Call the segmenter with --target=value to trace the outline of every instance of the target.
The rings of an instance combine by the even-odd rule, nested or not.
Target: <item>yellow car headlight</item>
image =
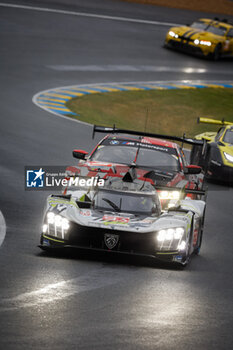
[[[178,38],[178,34],[174,33],[173,31],[169,31],[169,33],[168,34],[172,37]]]
[[[223,152],[226,159],[228,161],[232,163],[233,163],[233,156],[225,152]]]
[[[195,39],[194,42],[195,45],[200,45],[198,44],[205,46],[211,46],[212,44],[210,41],[204,40]]]
[[[201,39],[200,44],[206,46],[211,46],[212,44],[210,41],[202,40]]]

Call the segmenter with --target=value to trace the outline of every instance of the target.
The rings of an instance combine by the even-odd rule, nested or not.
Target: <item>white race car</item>
[[[134,178],[134,172],[131,168],[122,178],[110,176],[105,181],[104,186],[98,186],[95,182],[95,186],[72,186],[67,189],[66,195],[52,195],[48,196],[43,222],[43,227],[41,237],[40,248],[47,250],[70,248],[80,248],[101,251],[148,256],[161,260],[186,265],[193,253],[199,253],[202,240],[205,209],[205,200],[195,200],[188,198],[175,200],[168,209],[162,210],[158,193],[152,183],[151,172],[143,179]],[[174,198],[172,191],[177,192],[177,188],[164,188],[171,194],[170,198]]]

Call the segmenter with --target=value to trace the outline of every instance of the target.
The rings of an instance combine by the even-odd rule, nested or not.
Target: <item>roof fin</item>
[[[124,176],[122,180],[125,182],[132,182],[137,178],[137,174],[135,168],[135,166],[132,166],[129,170]]]

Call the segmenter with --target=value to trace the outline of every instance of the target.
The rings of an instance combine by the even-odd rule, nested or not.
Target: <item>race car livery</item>
[[[202,18],[189,25],[170,28],[166,36],[164,47],[178,50],[186,52],[192,54],[205,57],[212,58],[213,60],[217,60],[223,55],[233,55],[233,26],[225,21],[214,20],[210,19]]]
[[[97,145],[90,155],[85,151],[81,150],[73,150],[73,156],[79,159],[78,167],[85,166],[89,171],[86,175],[90,176],[95,176],[95,172],[101,167],[103,172],[103,167],[106,167],[106,177],[110,168],[116,174],[123,176],[129,169],[133,167],[139,179],[143,177],[149,170],[153,170],[153,180],[156,188],[163,186],[170,187],[175,187],[182,189],[197,189],[201,190],[203,187],[203,179],[204,175],[201,173],[201,168],[194,165],[189,165],[186,160],[183,150],[177,143],[168,140],[173,140],[188,143],[192,145],[196,144],[201,147],[203,146],[203,141],[177,137],[173,136],[138,132],[130,130],[125,130],[98,126],[94,126],[93,132],[103,132],[108,133]],[[76,173],[76,168],[73,166],[68,169],[71,175]],[[197,196],[190,193],[186,195],[195,199]],[[118,136],[121,132],[125,136]],[[165,196],[163,200],[167,203]]]
[[[221,125],[221,128],[216,132],[206,132],[195,136],[196,140],[204,140],[207,142],[204,153],[202,148],[198,147],[198,145],[193,145],[190,158],[192,163],[201,166],[205,169],[206,177],[211,179],[218,180],[224,182],[233,183],[233,123],[222,120],[217,120],[209,118],[199,118],[197,122],[204,123]]]
[[[105,187],[83,187],[69,188],[66,195],[50,195],[47,200],[43,221],[41,237],[40,248],[49,251],[56,249],[72,248],[85,249],[112,253],[138,255],[151,257],[162,261],[178,263],[186,266],[192,254],[199,253],[202,240],[205,211],[205,201],[188,199],[178,200],[167,210],[162,209],[158,193],[146,176],[143,181],[133,177],[132,169],[121,178],[110,175],[105,181]],[[175,189],[169,189],[172,193]]]

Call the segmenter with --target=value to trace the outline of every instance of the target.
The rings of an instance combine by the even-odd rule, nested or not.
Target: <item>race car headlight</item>
[[[69,228],[69,221],[65,218],[63,218],[62,221],[62,227],[64,230],[68,230]]]
[[[186,242],[185,241],[181,241],[183,242],[179,243],[178,248],[177,246],[178,250],[183,251],[181,250],[185,250],[186,246]]]
[[[194,42],[195,45],[199,45],[200,41],[197,39],[195,39]]]
[[[49,212],[47,215],[48,224],[54,224],[55,214],[53,212]]]
[[[161,200],[168,200],[173,199],[178,200],[180,197],[180,192],[178,191],[161,191],[159,194],[160,201]]]
[[[178,34],[174,33],[173,31],[169,31],[169,35],[172,37],[178,38]]]
[[[232,163],[233,163],[233,156],[225,152],[223,152],[226,159],[228,161]]]
[[[201,39],[200,44],[206,46],[211,46],[212,44],[210,41],[202,40]]]
[[[62,225],[62,217],[60,215],[56,215],[54,219],[54,221],[55,225],[59,227],[60,226]]]
[[[42,228],[43,233],[47,233],[50,235],[64,239],[65,235],[68,230],[70,226],[69,220],[68,220],[60,215],[56,215],[52,212],[49,212],[47,215],[47,223],[44,223],[44,224]]]
[[[182,241],[185,231],[183,227],[177,227],[175,228],[171,228],[165,229],[158,231],[156,237],[158,244],[160,250],[182,250],[185,248],[184,245],[185,241],[183,239]]]

